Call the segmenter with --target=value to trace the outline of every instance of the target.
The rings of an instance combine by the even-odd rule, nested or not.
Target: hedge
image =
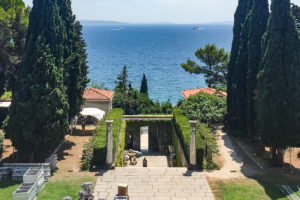
[[[165,132],[169,133],[170,136],[171,134],[171,124],[170,120],[153,120],[149,119],[151,120],[126,120],[126,133],[130,133],[134,135],[140,135],[140,128],[145,126],[149,126],[149,133],[151,127],[157,127],[159,128],[161,132]]]
[[[119,133],[122,122],[123,114],[123,110],[118,108],[119,109],[112,109],[108,114],[105,119],[101,121],[94,133],[93,142],[93,155],[91,160],[92,164],[98,167],[102,166],[105,162],[106,158],[106,120],[112,120],[114,121],[112,129],[113,133],[113,154],[117,153],[116,152],[116,145],[118,138]]]
[[[183,141],[184,147],[183,147],[185,152],[188,157],[187,159],[189,159],[190,153],[190,125],[189,120],[182,109],[177,107],[175,107],[173,108],[174,118],[174,124],[175,130],[180,139]],[[204,158],[203,159],[204,151],[204,145],[200,134],[197,130],[196,137],[196,150],[197,162],[200,168],[204,167],[203,166],[203,162]]]
[[[116,167],[122,167],[123,165],[123,155],[125,148],[126,132],[126,120],[124,120],[121,127],[121,134],[118,145],[118,150],[116,158]]]
[[[189,119],[184,115],[184,111],[181,109],[177,107],[175,107],[173,108],[174,122],[175,129],[177,133],[177,134],[182,141],[184,145],[184,150],[187,156],[189,157],[190,151],[190,126]]]

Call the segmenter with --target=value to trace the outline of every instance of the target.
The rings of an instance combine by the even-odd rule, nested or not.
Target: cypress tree
[[[60,14],[65,24],[67,34],[67,38],[64,42],[64,49],[65,47],[64,56],[64,77],[65,83],[67,87],[68,100],[70,108],[69,113],[69,119],[71,119],[79,113],[84,102],[83,95],[84,90],[86,87],[89,80],[87,76],[88,72],[87,59],[87,54],[85,48],[86,44],[82,36],[82,27],[79,21],[75,21],[76,17],[73,15],[71,7],[71,0],[59,0],[58,4],[60,8]]]
[[[229,129],[234,129],[238,126],[236,124],[237,116],[237,110],[236,103],[237,93],[236,86],[237,88],[236,81],[234,75],[234,73],[236,69],[236,64],[238,56],[238,54],[241,42],[241,36],[242,28],[246,18],[248,10],[248,0],[239,0],[238,6],[236,12],[235,11],[235,16],[233,32],[233,38],[231,52],[230,57],[230,61],[228,67],[228,78],[227,87],[228,95],[227,99],[228,123]]]
[[[68,128],[68,112],[69,108],[66,93],[66,87],[64,86],[63,67],[64,46],[62,41],[66,36],[65,26],[59,13],[59,8],[56,0],[34,0],[33,3],[25,47],[25,53],[24,58],[18,72],[12,103],[10,110],[9,117],[6,122],[5,130],[12,141],[14,146],[21,152],[30,156],[30,161],[34,160],[35,156],[55,147],[64,137]]]
[[[235,97],[236,105],[236,123],[237,129],[241,134],[246,132],[247,124],[247,82],[248,60],[248,40],[249,30],[253,28],[249,26],[250,16],[250,15],[253,4],[253,0],[248,0],[246,12],[247,14],[245,21],[242,27],[240,38],[240,45],[237,58],[236,60],[235,69],[233,73],[233,77],[232,78],[235,85],[236,99]]]
[[[247,47],[248,54],[248,58],[247,91],[247,131],[249,136],[253,138],[256,132],[255,129],[255,118],[256,118],[254,101],[255,94],[255,90],[257,82],[257,77],[262,54],[261,49],[261,45],[262,37],[266,30],[269,16],[269,9],[268,0],[253,0],[253,7],[248,16],[249,23],[248,40],[248,49]]]
[[[147,79],[145,74],[143,74],[143,77],[141,82],[140,93],[147,94],[148,96],[148,88]]]
[[[290,0],[272,0],[271,10],[272,10],[269,21],[266,34],[264,35],[263,46],[264,54],[261,65],[257,87],[258,94],[257,97],[257,124],[258,132],[264,145],[272,147],[273,161],[278,160],[278,156],[282,149],[295,145],[296,142],[299,142],[300,118],[300,106],[299,102],[300,96],[300,42],[294,18],[291,13]]]

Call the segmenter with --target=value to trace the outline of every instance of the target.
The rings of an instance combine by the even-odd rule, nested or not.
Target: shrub
[[[98,126],[94,133],[93,142],[93,156],[91,160],[92,164],[97,166],[98,167],[102,166],[105,162],[106,158],[106,127],[105,120],[113,120],[114,121],[112,129],[113,133],[113,152],[115,155],[116,151],[116,145],[121,125],[122,121],[123,114],[123,110],[121,109],[113,109],[107,114],[106,119],[102,121],[101,120],[100,127],[98,124]]]
[[[194,96],[192,96],[182,102],[181,103],[180,108],[182,108],[189,119],[193,120],[197,120],[201,122],[210,124],[215,123],[221,123],[224,121],[224,117],[226,113],[227,108],[226,105],[226,98],[218,96],[219,95],[211,95],[206,93],[200,92],[200,93]]]
[[[3,152],[4,152],[4,136],[3,132],[0,131],[0,160],[1,160]]]

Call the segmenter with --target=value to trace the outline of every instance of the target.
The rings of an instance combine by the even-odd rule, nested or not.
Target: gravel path
[[[220,154],[223,161],[223,165],[221,169],[220,170],[206,171],[205,174],[209,177],[222,179],[237,178],[244,177],[253,174],[255,174],[257,170],[250,164],[243,159],[243,158],[235,146],[233,142],[229,136],[224,132],[220,129],[219,128],[216,132],[217,142],[219,150],[219,154]]]

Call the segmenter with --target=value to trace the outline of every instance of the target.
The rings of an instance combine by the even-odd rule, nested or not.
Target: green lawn
[[[248,179],[242,180],[222,181],[218,181],[217,184],[220,190],[218,199],[227,200],[250,200],[248,199],[255,200],[288,200],[285,196],[279,189],[277,186],[279,184],[289,184],[293,191],[299,191],[295,193],[300,197],[300,191],[297,190],[296,184],[300,185],[299,181],[290,180],[284,177],[269,177],[259,177],[254,180]]]
[[[74,199],[78,199],[78,194],[81,188],[81,184],[84,182],[93,182],[95,185],[96,178],[78,176],[70,177],[72,176],[68,176],[64,177],[59,180],[51,180],[50,178],[50,182],[46,183],[40,194],[38,195],[37,199],[40,200],[57,200],[61,199],[66,196],[71,196],[73,200]]]
[[[20,184],[16,181],[10,180],[3,180],[5,181],[0,181],[0,200],[12,200],[12,194],[19,185]]]

